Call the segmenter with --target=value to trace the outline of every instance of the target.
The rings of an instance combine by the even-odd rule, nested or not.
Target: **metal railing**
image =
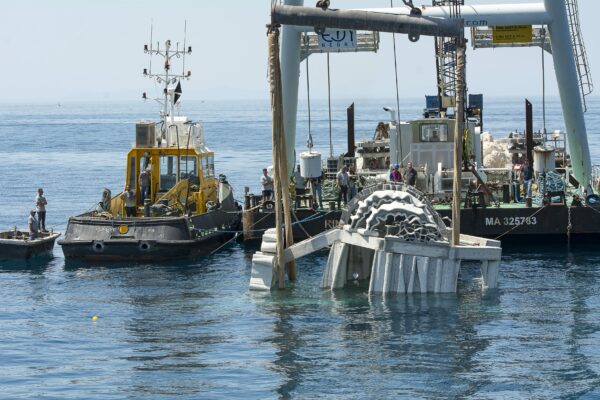
[[[577,0],[566,0],[567,12],[573,47],[574,54],[579,80],[580,90],[584,112],[587,112],[586,96],[592,93],[593,89],[593,85],[587,56],[580,25],[578,5]]]

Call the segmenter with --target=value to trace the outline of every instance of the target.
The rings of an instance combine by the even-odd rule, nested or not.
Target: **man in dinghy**
[[[47,205],[47,201],[43,193],[44,193],[42,188],[38,188],[38,194],[36,198],[36,206],[38,217],[39,226],[42,232],[46,231],[45,223],[46,217],[46,212],[45,205]]]
[[[37,220],[35,217],[36,213],[36,209],[32,209],[30,212],[30,215],[28,219],[29,237],[30,240],[34,240],[38,237],[38,233],[39,225]]]

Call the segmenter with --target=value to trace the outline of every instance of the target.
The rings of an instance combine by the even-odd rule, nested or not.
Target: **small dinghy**
[[[52,251],[55,241],[61,234],[57,232],[40,232],[36,239],[30,240],[28,229],[20,230],[15,228],[8,231],[0,231],[0,260],[16,259],[17,260],[25,260]]]

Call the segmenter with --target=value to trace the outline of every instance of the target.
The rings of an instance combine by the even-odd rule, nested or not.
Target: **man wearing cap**
[[[32,240],[36,239],[38,235],[38,229],[39,227],[38,222],[35,217],[36,212],[35,208],[30,211],[30,215],[28,219],[29,235],[29,239]]]
[[[402,182],[402,176],[399,170],[399,164],[395,164],[392,170],[391,170],[389,178],[390,182]]]

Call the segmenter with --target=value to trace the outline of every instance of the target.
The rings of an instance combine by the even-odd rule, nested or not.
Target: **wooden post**
[[[290,203],[289,184],[289,174],[287,168],[287,162],[284,131],[282,97],[282,89],[279,54],[279,28],[271,27],[268,34],[269,50],[269,71],[271,94],[272,118],[272,149],[276,222],[277,258],[276,273],[279,289],[285,288],[284,251],[286,245],[290,247],[293,243],[293,238]],[[296,273],[295,262],[287,263],[288,277],[292,280],[296,280]],[[285,223],[285,241],[281,228]]]
[[[464,98],[465,76],[465,50],[464,29],[461,29],[462,34],[457,37],[456,72],[456,104],[455,121],[454,144],[454,164],[453,187],[452,222],[452,235],[451,246],[458,246],[460,243],[460,222],[461,200],[461,187],[463,148],[464,116]]]
[[[280,146],[282,113],[281,104],[281,82],[279,70],[279,29],[274,27],[270,27],[268,35],[269,59],[269,76],[271,96],[272,118],[272,145],[273,171],[275,206],[276,223],[275,227],[276,233],[276,273],[279,289],[285,288],[284,263],[284,244],[281,230],[283,223],[281,172],[279,162],[279,150]]]
[[[290,176],[288,168],[285,137],[284,133],[283,114],[281,113],[280,122],[279,120],[280,130],[279,146],[277,151],[280,174],[281,189],[283,205],[283,210],[285,229],[285,247],[289,247],[294,243],[293,238],[293,227],[291,215],[292,212],[290,203],[289,180]],[[297,277],[295,261],[291,261],[286,264],[286,266],[288,277],[291,281],[295,281]],[[282,92],[281,85],[279,85],[279,105],[283,111],[282,100]]]

